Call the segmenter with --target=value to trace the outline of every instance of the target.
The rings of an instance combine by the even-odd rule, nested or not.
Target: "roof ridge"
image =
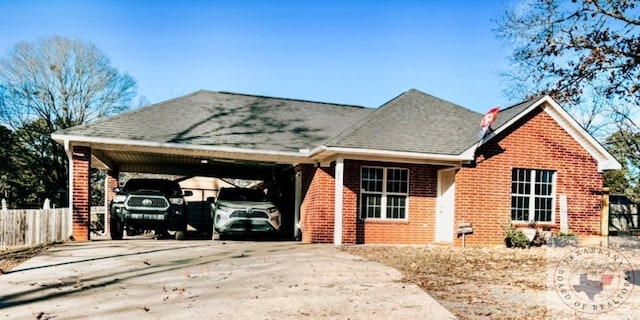
[[[367,123],[371,122],[371,120],[375,118],[377,114],[381,113],[383,109],[391,103],[409,92],[416,89],[410,89],[400,94],[386,102],[367,115],[361,119],[357,121],[351,126],[340,132],[333,137],[330,138],[325,141],[325,144],[335,143],[339,143],[340,140],[359,129]]]
[[[403,99],[411,94],[418,94],[426,97],[444,102],[454,107],[479,116],[483,114],[462,106],[444,99],[436,97],[414,88],[411,88],[386,102],[379,107],[374,111],[355,123],[350,127],[341,132],[332,138],[326,141],[326,143],[339,143],[339,141],[362,127],[374,119],[388,110],[393,110],[392,106],[397,105]]]
[[[269,99],[282,100],[300,102],[304,102],[311,103],[328,105],[339,106],[351,107],[360,108],[367,108],[367,107],[359,105],[339,103],[335,103],[319,101],[309,100],[306,99],[288,98],[271,96],[254,94],[239,93],[235,92],[227,91],[219,91],[199,90],[204,91],[216,93],[235,95],[243,96],[248,97],[252,97]]]

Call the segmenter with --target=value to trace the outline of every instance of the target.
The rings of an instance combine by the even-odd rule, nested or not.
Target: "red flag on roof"
[[[483,117],[480,124],[481,129],[480,134],[480,138],[483,138],[486,134],[490,127],[494,122],[497,118],[500,108],[501,107],[495,107],[491,109],[490,109]]]

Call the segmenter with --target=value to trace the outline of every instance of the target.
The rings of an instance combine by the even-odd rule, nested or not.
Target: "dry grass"
[[[0,250],[0,274],[4,274],[16,266],[28,259],[36,255],[43,250],[45,250],[50,246],[46,245],[40,245],[42,246],[26,247],[14,248],[8,249],[4,249]]]
[[[545,319],[547,311],[545,305],[545,287],[546,256],[543,248],[521,249],[491,248],[411,247],[407,246],[346,246],[345,251],[394,267],[403,273],[404,281],[417,284],[460,319]]]

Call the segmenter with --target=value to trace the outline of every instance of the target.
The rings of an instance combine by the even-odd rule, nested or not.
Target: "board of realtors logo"
[[[609,312],[623,304],[629,297],[633,288],[633,269],[628,259],[620,252],[612,248],[592,246],[587,246],[574,249],[564,256],[557,265],[554,274],[554,286],[560,298],[567,305],[577,311],[592,314]]]

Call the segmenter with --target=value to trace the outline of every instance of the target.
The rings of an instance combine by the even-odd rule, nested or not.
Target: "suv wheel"
[[[186,237],[186,231],[179,230],[175,232],[175,239],[178,240],[184,240]]]
[[[122,240],[123,236],[124,229],[122,224],[120,220],[118,219],[113,219],[115,220],[111,220],[110,227],[110,235],[112,240]]]

